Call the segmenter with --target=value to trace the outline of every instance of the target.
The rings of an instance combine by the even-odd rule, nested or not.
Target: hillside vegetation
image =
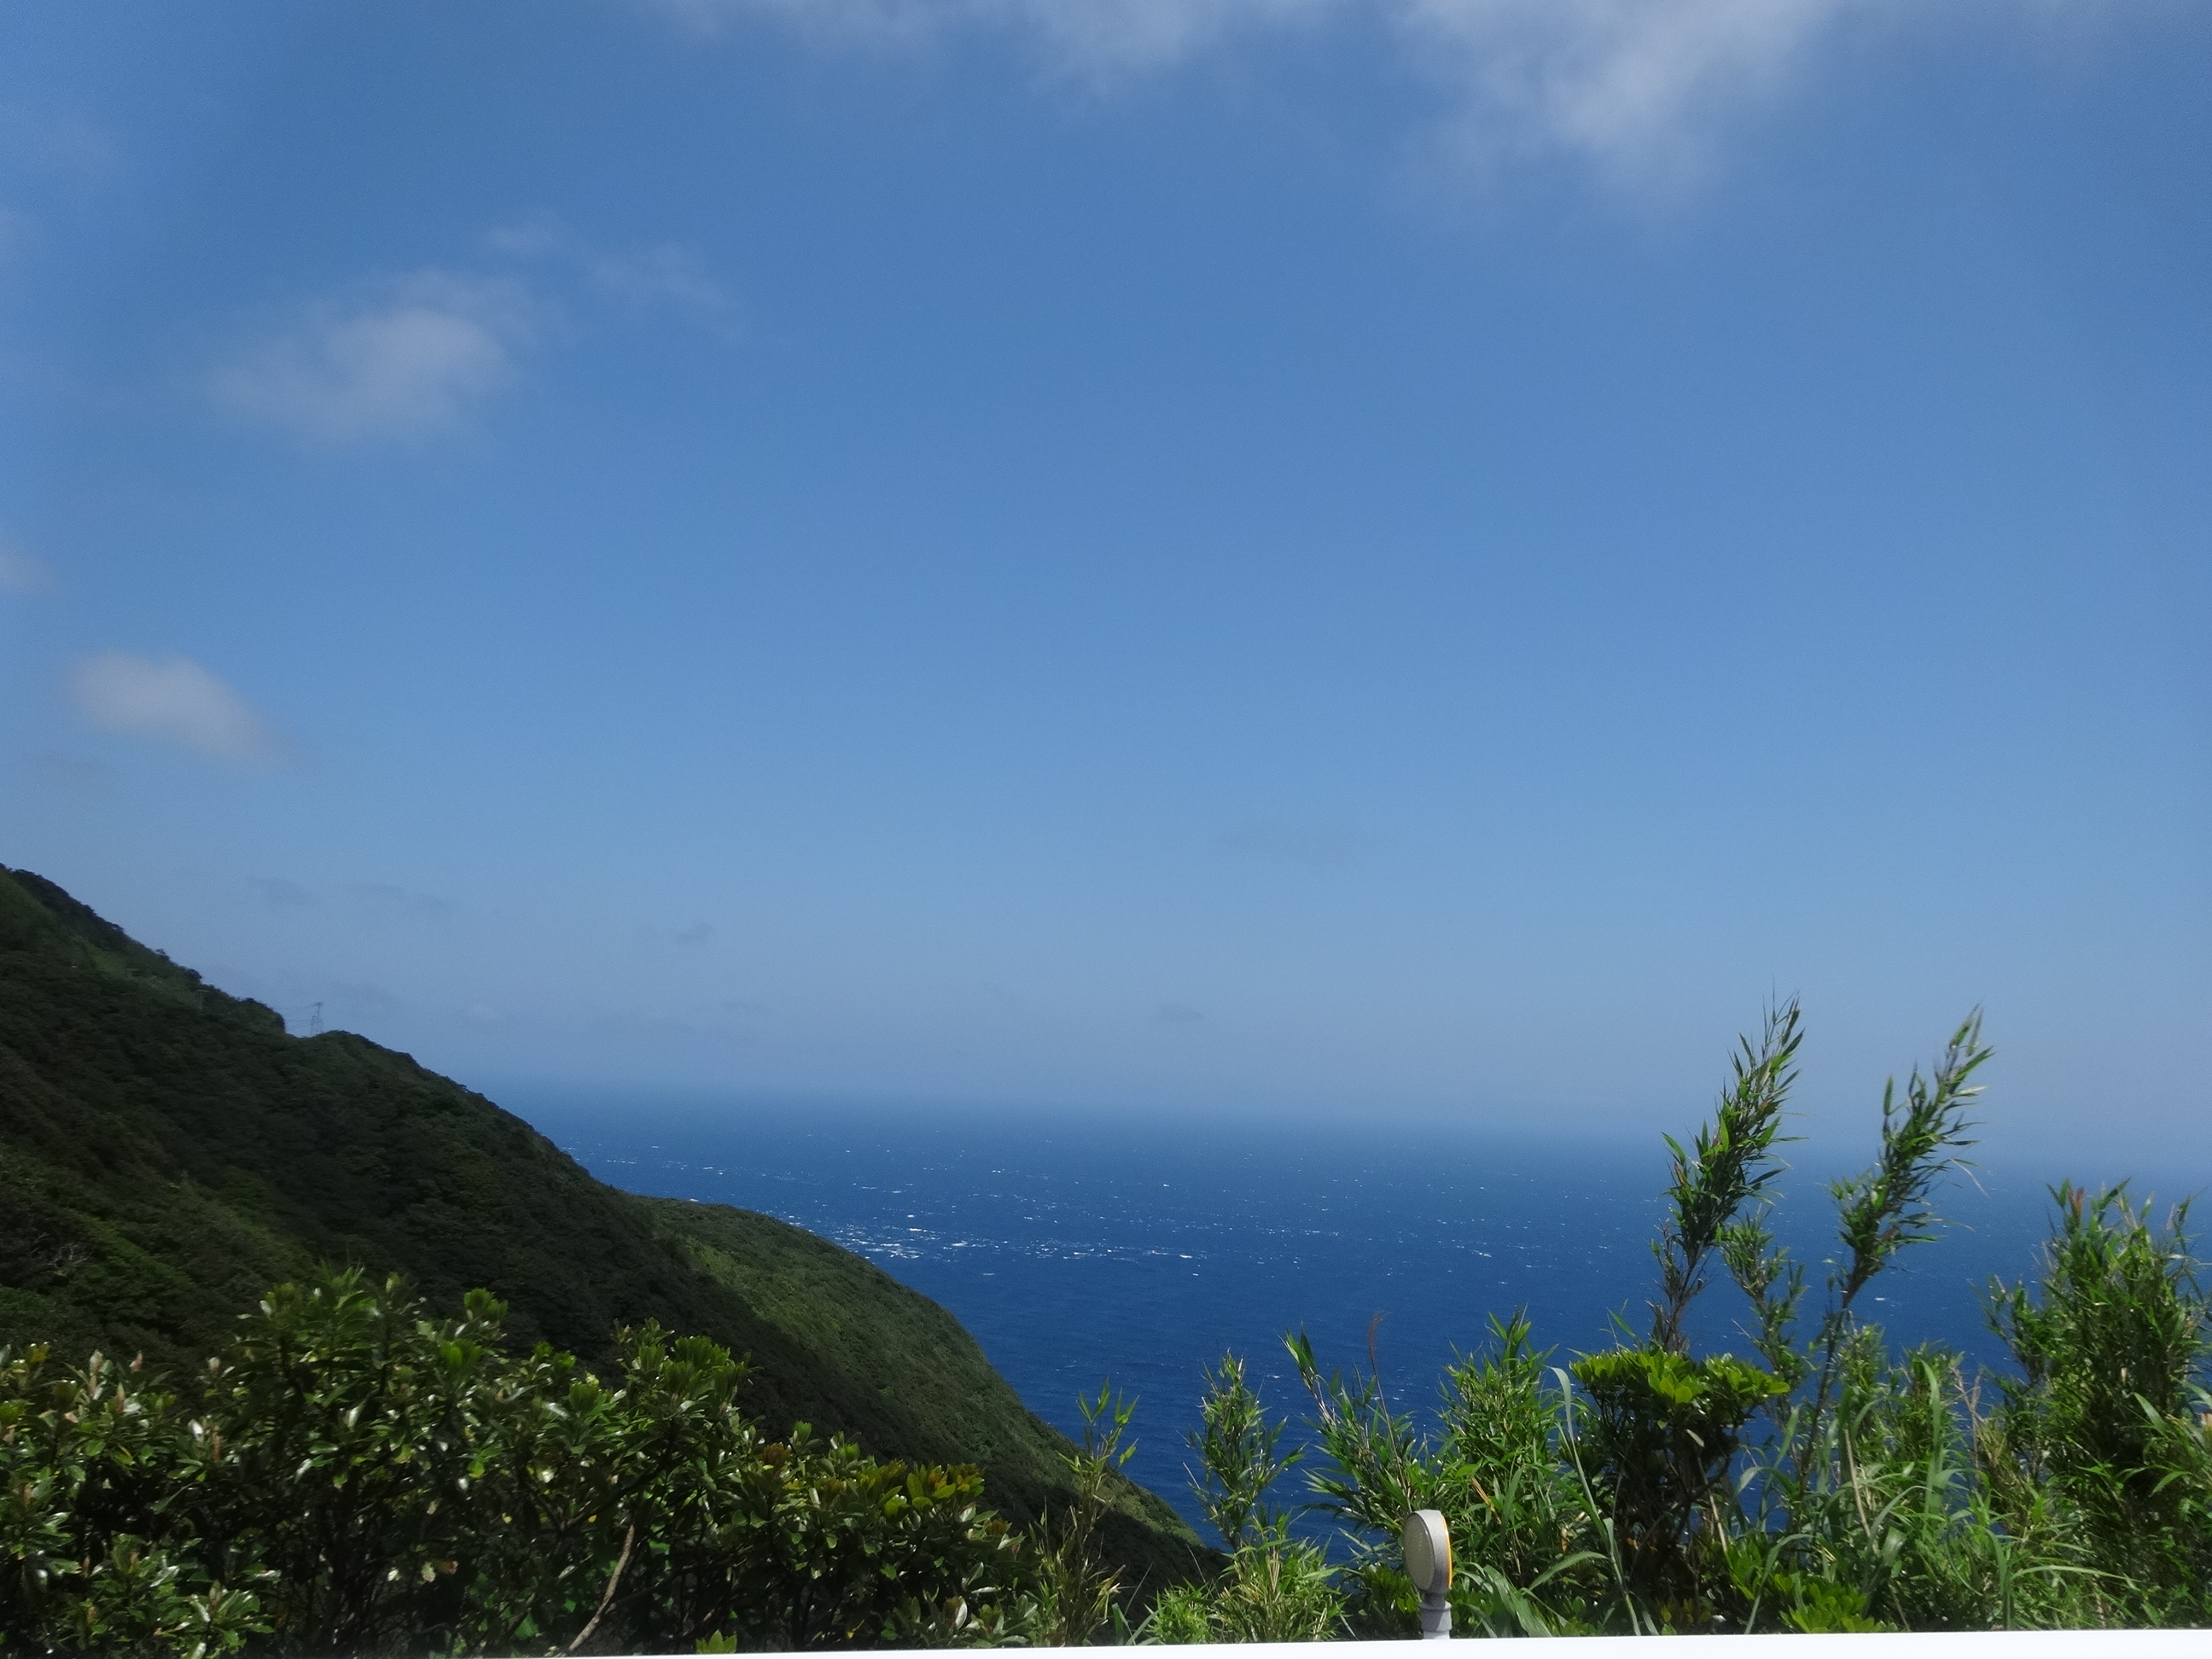
[[[885,1457],[982,1468],[988,1501],[1018,1522],[1068,1500],[1068,1442],[1028,1411],[951,1315],[860,1258],[764,1214],[630,1195],[601,1183],[523,1121],[410,1059],[347,1032],[295,1038],[270,1008],[226,995],[34,874],[0,869],[0,1347],[45,1342],[58,1358],[100,1351],[179,1376],[226,1340],[272,1284],[310,1279],[325,1262],[404,1277],[428,1307],[452,1309],[478,1287],[501,1298],[508,1344],[547,1341],[611,1375],[617,1328],[653,1322],[750,1358],[744,1408],[776,1434],[801,1420]],[[1103,1526],[1107,1553],[1154,1583],[1187,1573],[1196,1542],[1164,1501],[1116,1477]]]

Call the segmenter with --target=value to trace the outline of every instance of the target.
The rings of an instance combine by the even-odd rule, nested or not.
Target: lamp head
[[[1449,1591],[1454,1574],[1449,1528],[1443,1513],[1434,1510],[1417,1510],[1407,1518],[1403,1531],[1404,1557],[1407,1572],[1416,1591],[1424,1595],[1441,1595]]]

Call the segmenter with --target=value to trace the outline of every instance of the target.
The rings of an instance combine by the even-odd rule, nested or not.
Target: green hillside
[[[616,1326],[651,1318],[750,1356],[750,1407],[779,1430],[799,1419],[850,1436],[879,1455],[981,1464],[1000,1508],[1025,1519],[1062,1489],[1064,1439],[1027,1410],[951,1316],[862,1259],[769,1216],[626,1194],[599,1182],[523,1121],[407,1057],[345,1032],[293,1038],[268,1007],[228,996],[125,934],[40,876],[0,869],[0,1346],[46,1340],[64,1354],[99,1347],[179,1370],[209,1349],[268,1285],[330,1260],[405,1275],[433,1305],[452,1308],[467,1288],[485,1285],[509,1304],[508,1330],[605,1362]],[[1156,1583],[1187,1571],[1196,1542],[1164,1502],[1131,1486],[1112,1547]]]

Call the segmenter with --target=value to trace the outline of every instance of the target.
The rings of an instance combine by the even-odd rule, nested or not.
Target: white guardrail
[[[1663,1643],[1663,1659],[2212,1659],[2212,1629],[2147,1631],[2052,1631],[1818,1634],[1690,1635],[1659,1638],[1609,1636],[1539,1638],[1545,1659],[1622,1659],[1627,1645],[1645,1642]],[[1404,1641],[1360,1640],[1310,1644],[1190,1644],[1139,1650],[1201,1659],[1403,1659]],[[877,1659],[946,1659],[946,1650],[876,1650]]]
[[[1706,1634],[1659,1638],[1606,1636],[1540,1638],[1545,1659],[1621,1659],[1628,1644],[1662,1642],[1664,1659],[2071,1659],[2076,1655],[2098,1659],[2206,1659],[2212,1655],[2212,1630],[2063,1631],[1817,1634]],[[1272,1644],[1192,1645],[1156,1650],[1164,1654],[1209,1656],[1211,1659],[1317,1659],[1317,1648],[1333,1658],[1403,1659],[1400,1641],[1344,1641],[1322,1644]]]

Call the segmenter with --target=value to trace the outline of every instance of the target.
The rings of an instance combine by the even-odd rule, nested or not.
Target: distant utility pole
[[[323,1030],[323,1020],[322,1014],[324,1005],[320,1000],[311,1005],[309,1025],[309,1036],[319,1035]]]

